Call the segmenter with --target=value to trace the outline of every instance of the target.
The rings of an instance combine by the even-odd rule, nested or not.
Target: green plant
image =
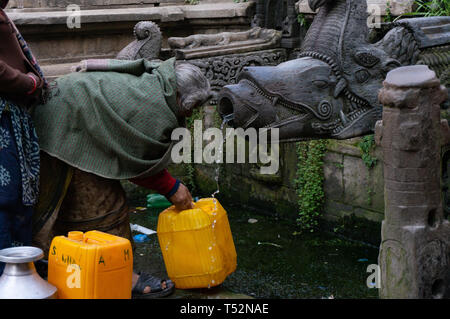
[[[297,188],[299,212],[297,222],[300,228],[300,232],[308,231],[313,232],[317,229],[319,222],[325,197],[323,186],[324,177],[323,172],[323,161],[327,147],[328,140],[315,140],[317,141],[301,142],[297,144],[298,163],[297,168],[297,176],[295,183]]]
[[[384,22],[392,22],[393,20],[393,18],[391,10],[391,5],[390,1],[387,1],[386,4],[386,14],[384,18]]]
[[[297,16],[297,20],[301,27],[303,27],[307,29],[308,27],[309,29],[310,23],[306,18],[304,14],[300,13]]]
[[[420,0],[416,0],[414,3],[414,12],[406,13],[397,18],[396,20],[404,16],[420,16],[424,17],[437,16],[450,16],[450,0],[434,0],[430,1]]]
[[[369,169],[374,167],[377,164],[378,160],[377,158],[372,156],[371,154],[373,150],[375,147],[375,142],[374,135],[367,135],[369,136],[364,136],[358,144],[358,146],[360,149],[362,153],[361,157],[364,163]]]
[[[192,5],[195,5],[199,3],[199,0],[185,0],[185,3]]]

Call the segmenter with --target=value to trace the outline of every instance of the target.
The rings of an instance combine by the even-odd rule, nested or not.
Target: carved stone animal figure
[[[277,30],[265,29],[259,27],[255,27],[247,31],[239,32],[225,32],[214,35],[207,35],[199,34],[193,35],[186,37],[173,37],[168,39],[169,46],[173,49],[191,49],[200,47],[205,46],[226,45],[232,42],[236,42],[249,40],[256,39],[272,39]]]
[[[445,47],[450,41],[446,35],[450,33],[450,17],[410,19],[394,24],[384,37],[376,43],[371,43],[367,40],[369,32],[367,24],[367,1],[353,0],[310,0],[311,9],[321,8],[307,34],[297,59],[283,63],[275,67],[249,67],[244,69],[239,78],[239,84],[225,86],[219,95],[219,112],[223,117],[233,115],[232,125],[236,127],[273,128],[280,128],[280,140],[286,142],[317,138],[345,139],[372,133],[375,126],[375,122],[381,118],[382,106],[378,100],[378,92],[387,73],[391,70],[400,66],[418,63],[422,52],[431,47]],[[450,65],[450,59],[447,59],[443,64]]]
[[[136,40],[132,42],[127,46],[117,55],[117,59],[126,60],[134,60],[142,58],[150,59],[157,59],[160,53],[162,40],[162,34],[157,24],[153,22],[149,21],[142,21],[137,23],[134,29],[134,35]]]

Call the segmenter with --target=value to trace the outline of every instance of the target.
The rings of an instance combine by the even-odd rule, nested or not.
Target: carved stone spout
[[[241,73],[238,84],[225,86],[218,96],[218,108],[222,118],[233,113],[235,127],[280,128],[280,140],[286,142],[321,138],[346,139],[373,133],[376,121],[381,118],[382,108],[377,95],[388,72],[400,66],[416,64],[422,50],[435,46],[445,47],[450,41],[450,16],[437,19],[407,19],[397,24],[377,43],[368,43],[367,8],[367,1],[353,0],[310,0],[311,7],[320,9],[306,36],[298,58],[273,67],[248,67]]]

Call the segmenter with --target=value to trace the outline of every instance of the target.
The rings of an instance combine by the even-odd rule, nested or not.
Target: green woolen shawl
[[[154,175],[167,166],[170,161],[170,152],[172,147],[171,134],[174,129],[182,125],[180,120],[177,116],[179,107],[176,102],[176,89],[175,58],[158,63],[142,59],[133,61],[111,60],[98,60],[82,72],[72,73],[57,79],[48,102],[35,108],[32,114],[42,150],[78,169],[110,179],[127,179]]]

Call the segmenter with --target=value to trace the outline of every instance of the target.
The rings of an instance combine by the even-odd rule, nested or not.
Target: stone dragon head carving
[[[246,67],[240,75],[238,84],[225,86],[220,93],[218,99],[218,109],[222,117],[233,117],[232,123],[233,127],[280,128],[280,140],[286,142],[318,138],[344,139],[359,136],[373,132],[376,121],[381,118],[382,106],[378,100],[378,92],[386,75],[389,71],[402,65],[415,64],[419,53],[419,48],[414,38],[406,28],[399,26],[388,32],[383,39],[376,43],[368,42],[369,29],[367,23],[368,18],[366,1],[356,0],[309,0],[310,7],[319,11],[307,34],[297,59],[286,62],[274,67]]]

